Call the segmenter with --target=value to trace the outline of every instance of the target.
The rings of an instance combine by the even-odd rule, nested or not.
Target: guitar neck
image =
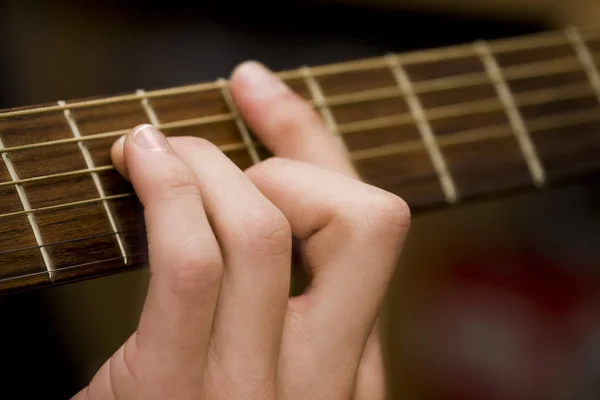
[[[331,131],[345,143],[355,167],[366,181],[403,197],[417,211],[517,189],[536,188],[594,174],[600,171],[600,72],[600,31],[568,29],[560,32],[409,53],[280,72],[279,77],[317,109]],[[142,211],[130,185],[118,175],[110,161],[109,149],[114,140],[139,123],[152,123],[168,135],[188,135],[209,138],[242,169],[271,156],[241,119],[230,97],[226,80],[195,85],[44,105],[0,112],[0,238],[0,292],[82,279],[143,266],[146,262],[146,242]]]

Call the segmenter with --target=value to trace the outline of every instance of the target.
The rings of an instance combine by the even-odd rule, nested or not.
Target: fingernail
[[[117,147],[118,145],[121,149],[123,148],[126,136],[124,134],[122,137],[121,135],[117,141]]]
[[[136,127],[130,134],[131,137],[136,144],[140,147],[146,150],[151,151],[163,151],[167,150],[169,146],[167,141],[163,134],[157,129],[153,126],[148,124],[144,124]]]
[[[247,89],[251,91],[253,95],[264,97],[268,97],[287,91],[288,89],[284,82],[277,77],[262,64],[254,61],[243,63],[235,72],[239,75]]]

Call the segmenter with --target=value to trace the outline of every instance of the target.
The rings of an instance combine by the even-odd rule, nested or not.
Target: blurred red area
[[[593,269],[582,269],[567,265],[562,265],[532,254],[494,254],[481,258],[468,257],[450,264],[435,276],[430,276],[424,289],[411,308],[410,326],[403,340],[403,351],[411,375],[410,380],[424,400],[532,400],[589,399],[598,392],[600,372],[600,279]]]

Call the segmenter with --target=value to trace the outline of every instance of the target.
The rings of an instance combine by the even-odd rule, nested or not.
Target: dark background
[[[3,1],[0,7],[0,108],[146,89],[174,86],[226,76],[238,62],[255,58],[277,70],[411,50],[536,32],[551,27],[542,17],[522,19],[471,17],[431,12],[294,1],[271,3],[257,1],[239,4],[224,2],[208,5],[183,1],[130,1],[82,2]],[[23,398],[66,399],[83,387],[100,365],[133,331],[143,298],[147,276],[146,271],[135,272],[0,298],[0,398]],[[482,246],[494,251],[528,243],[540,248],[556,250],[557,243],[571,254],[596,254],[599,224],[593,183],[515,196],[415,216],[414,228],[403,258],[402,268],[405,272],[433,265],[433,260],[472,246]],[[384,316],[384,333],[393,398],[412,393],[402,378],[403,363],[397,337],[409,323],[394,311],[409,300],[402,296],[403,280],[397,277]],[[410,398],[423,398],[413,391]]]

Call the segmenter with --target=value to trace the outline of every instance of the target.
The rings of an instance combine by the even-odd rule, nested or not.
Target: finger
[[[126,136],[121,136],[118,140],[114,142],[111,148],[111,159],[114,166],[117,170],[121,176],[122,176],[129,181],[129,175],[125,161],[124,154],[124,145]]]
[[[149,125],[142,125],[135,128],[124,141],[124,160],[134,188],[144,208],[149,246],[149,256],[151,276],[149,290],[137,332],[136,340],[142,354],[148,358],[143,362],[157,367],[159,371],[181,372],[181,376],[198,378],[193,372],[200,372],[207,351],[213,317],[222,274],[220,251],[204,211],[199,190],[191,171],[172,149],[159,131]]]
[[[256,131],[257,136],[277,155],[284,156],[339,171],[353,177],[358,177],[345,148],[342,138],[335,138],[327,131],[310,105],[298,96],[291,93],[280,80],[259,64],[247,63],[237,68],[232,75],[231,84],[232,93],[242,114]],[[376,353],[381,347],[378,329],[374,328],[369,339],[369,349],[365,353],[358,376],[357,396],[366,391],[372,393],[376,380],[380,383],[379,387],[384,387],[383,377],[379,379],[382,368],[381,355]],[[322,142],[316,150],[310,147],[315,136]]]
[[[214,145],[204,140],[189,137],[170,139],[172,146],[194,173],[202,194],[205,208],[218,240],[225,262],[224,276],[220,291],[213,330],[213,340],[219,373],[225,374],[235,382],[244,382],[244,397],[251,395],[253,389],[260,390],[266,384],[274,387],[277,362],[290,285],[291,239],[291,229],[284,215],[257,189],[243,172],[235,165]]]
[[[382,350],[381,345],[381,341],[379,337],[379,325],[377,322],[367,341],[359,367],[353,400],[384,400],[386,397],[386,381]]]
[[[280,80],[263,66],[255,62],[247,62],[237,67],[232,74],[230,82],[232,96],[242,115],[258,137],[276,156],[305,161],[352,176],[357,176],[348,159],[347,151],[340,137],[336,137],[329,132],[319,116],[306,101],[293,92]]]
[[[249,169],[247,174],[258,188],[285,214],[295,235],[306,241],[307,262],[313,279],[306,295],[292,299],[294,306],[305,314],[313,334],[319,334],[320,350],[338,361],[340,357],[350,356],[348,348],[358,352],[354,357],[360,359],[364,345],[377,316],[410,223],[410,213],[403,200],[387,192],[331,171],[307,164],[284,159],[272,158]]]

